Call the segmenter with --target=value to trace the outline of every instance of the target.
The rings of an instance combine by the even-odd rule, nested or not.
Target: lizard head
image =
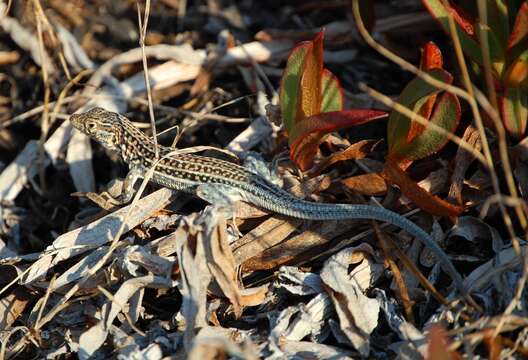
[[[78,114],[73,114],[70,119],[72,126],[97,141],[106,148],[110,150],[116,150],[120,142],[120,134],[122,133],[120,115],[116,113],[108,111],[99,107],[95,107],[86,112]]]

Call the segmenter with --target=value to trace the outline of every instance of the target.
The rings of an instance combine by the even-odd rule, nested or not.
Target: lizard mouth
[[[80,115],[78,114],[74,114],[72,115],[71,115],[69,120],[73,127],[83,132],[84,133],[86,133],[83,124],[80,120]]]

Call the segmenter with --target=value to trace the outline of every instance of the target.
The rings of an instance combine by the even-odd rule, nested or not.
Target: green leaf
[[[521,138],[525,134],[528,118],[528,92],[520,87],[508,87],[506,90],[504,96],[499,97],[499,106],[503,122],[506,129],[510,136],[517,138]]]
[[[417,160],[428,156],[440,150],[449,140],[447,136],[430,127],[426,127],[422,133],[414,138],[410,143],[401,146],[395,149],[397,156],[409,160]],[[459,122],[461,114],[460,102],[456,96],[450,93],[443,93],[439,98],[430,119],[430,123],[432,123],[451,133],[455,131]]]
[[[510,66],[507,71],[504,81],[505,84],[510,87],[516,87],[520,86],[526,89],[528,86],[528,49],[521,54],[516,59]]]
[[[482,54],[478,42],[460,25],[464,25],[463,21],[469,22],[459,15],[455,27],[461,43],[462,49],[468,57],[469,57],[474,61],[481,65],[482,65]],[[444,6],[441,0],[422,0],[422,2],[430,13],[441,25],[446,33],[450,34],[448,19],[448,11]],[[452,14],[457,13],[452,7],[451,10]]]
[[[500,47],[502,52],[507,48],[509,33],[510,33],[508,7],[502,0],[487,0],[487,5],[488,25],[493,35]]]
[[[484,30],[487,32],[489,44],[490,58],[494,63],[501,62],[505,62],[505,46],[502,45],[500,40],[495,32],[495,29],[490,27]],[[482,40],[479,36],[479,41],[483,41]],[[480,36],[480,32],[476,33]]]
[[[398,102],[416,112],[420,109],[430,95],[439,93],[440,90],[427,83],[423,80],[419,78],[415,78],[408,83],[399,97]],[[408,133],[411,126],[411,122],[409,118],[401,114],[396,111],[392,111],[388,121],[387,133],[389,153],[397,153],[399,148],[407,144]],[[453,78],[449,73],[442,69],[433,69],[426,72],[431,76],[446,83],[451,84]],[[416,104],[420,99],[422,104]]]
[[[279,99],[282,117],[287,132],[289,133],[295,122],[299,120],[298,107],[299,98],[298,93],[299,86],[306,54],[310,52],[313,47],[313,43],[310,41],[306,41],[301,43],[294,48],[289,56],[281,81]]]
[[[344,103],[344,98],[342,89],[338,80],[329,70],[325,69],[323,70],[322,85],[322,97],[321,112],[340,111],[343,109]]]

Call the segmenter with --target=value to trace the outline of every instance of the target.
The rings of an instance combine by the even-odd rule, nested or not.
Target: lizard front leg
[[[114,206],[123,205],[129,203],[132,199],[135,193],[135,189],[134,187],[138,179],[142,177],[143,175],[142,171],[136,167],[132,167],[129,171],[123,182],[121,190],[121,194],[116,197],[112,196],[109,192],[105,191],[100,195],[107,198],[107,202]]]

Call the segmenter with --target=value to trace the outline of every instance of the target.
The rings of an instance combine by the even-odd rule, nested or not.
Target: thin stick
[[[464,57],[461,44],[452,13],[448,11],[448,17],[449,29],[453,42],[458,63],[463,79],[464,85],[470,97],[468,100],[482,144],[484,155],[489,163],[489,172],[495,194],[501,194],[500,186],[493,162],[483,123],[475,98],[473,85],[471,82],[466,61]],[[502,165],[506,175],[513,179],[507,153],[507,147],[504,130],[499,120],[496,128]],[[511,218],[503,203],[498,203],[502,216],[516,253],[520,256],[520,245],[516,237]],[[513,186],[507,181],[510,193],[513,197],[517,197],[517,193],[514,182]],[[520,208],[516,212],[525,222],[526,220]],[[447,0],[441,0],[446,9],[451,8]],[[508,169],[510,170],[510,174],[508,175]]]
[[[42,19],[42,15],[38,8],[40,8],[38,0],[34,0],[33,3],[37,26],[37,31],[41,61],[42,65],[42,80],[44,87],[44,105],[41,117],[41,134],[39,140],[39,155],[38,159],[39,167],[39,173],[40,187],[44,193],[46,190],[46,185],[44,164],[45,154],[44,144],[46,139],[49,127],[49,107],[50,93],[48,69],[44,60],[47,56],[44,46],[43,38]]]
[[[513,177],[513,173],[509,159],[507,142],[504,128],[496,110],[491,105],[482,92],[475,87],[474,92],[475,97],[485,111],[489,114],[495,114],[490,118],[493,120],[498,137],[499,153],[507,185],[511,195],[514,198],[519,199],[516,185]],[[528,239],[528,231],[527,220],[525,214],[528,214],[528,213],[522,211],[521,207],[515,206],[514,208],[521,226],[525,232],[525,235]]]
[[[73,79],[71,79],[61,91],[57,99],[53,104],[53,110],[50,117],[49,126],[52,126],[58,116],[60,108],[64,102],[67,94],[71,88],[75,85],[85,76],[94,72],[90,69],[86,69],[77,74]]]
[[[486,85],[488,92],[488,97],[490,101],[493,108],[498,110],[497,98],[492,74],[490,54],[488,38],[488,34],[486,30],[488,28],[487,21],[487,9],[486,2],[482,0],[477,1],[479,16],[478,27],[480,44],[483,58],[484,73],[485,77]]]
[[[413,314],[412,307],[413,303],[409,295],[408,289],[404,279],[402,273],[398,267],[393,257],[393,252],[386,239],[384,234],[380,230],[378,225],[374,222],[373,223],[376,235],[384,253],[385,257],[392,272],[405,313],[407,318],[411,323],[416,324],[415,319]],[[415,269],[409,269],[411,272]],[[433,287],[432,283],[430,287]],[[409,259],[406,260],[410,261]]]
[[[478,111],[474,94],[457,87],[449,85],[435,79],[429,75],[377,43],[367,31],[362,21],[357,0],[352,0],[352,8],[357,27],[365,41],[382,55],[399,65],[404,69],[413,73],[431,85],[459,96],[467,101],[470,105],[479,130],[479,134],[483,143],[485,163],[485,167],[489,169],[491,179],[494,190],[498,195],[500,192],[498,178],[493,166],[493,162],[483,127],[482,120]],[[499,205],[504,216],[504,220],[515,247],[518,249],[518,243],[515,237],[512,225],[511,219],[503,206]],[[462,63],[465,67],[465,62],[461,51],[460,42],[454,27],[454,23],[451,12],[448,17],[450,22],[453,39],[456,50],[458,45],[458,51],[457,55],[462,55]],[[499,148],[504,147],[500,145],[501,131],[504,132],[501,121],[496,111],[489,112],[490,117],[495,123],[499,137]],[[513,179],[511,172],[506,170],[510,168],[507,155],[507,151],[501,150],[501,159],[505,169],[506,177]],[[516,192],[513,180],[508,180],[508,186],[512,197]],[[520,221],[523,222],[524,215],[520,210],[516,210],[518,214],[521,213]],[[414,121],[417,117],[416,114],[412,117]],[[447,1],[443,0],[444,6]],[[467,76],[467,65],[465,71]],[[481,160],[482,156],[477,158]],[[468,75],[465,79],[469,79]]]
[[[142,22],[141,17],[141,12],[140,8],[139,3],[137,3],[138,17],[138,21],[140,29],[140,44],[142,55],[142,60],[144,72],[144,79],[146,87],[147,93],[148,104],[149,114],[152,130],[153,136],[155,159],[159,159],[159,150],[157,145],[157,141],[156,128],[153,108],[152,101],[152,96],[151,89],[148,72],[148,66],[145,51],[145,40],[149,16],[150,8],[150,0],[146,0],[144,17]]]

